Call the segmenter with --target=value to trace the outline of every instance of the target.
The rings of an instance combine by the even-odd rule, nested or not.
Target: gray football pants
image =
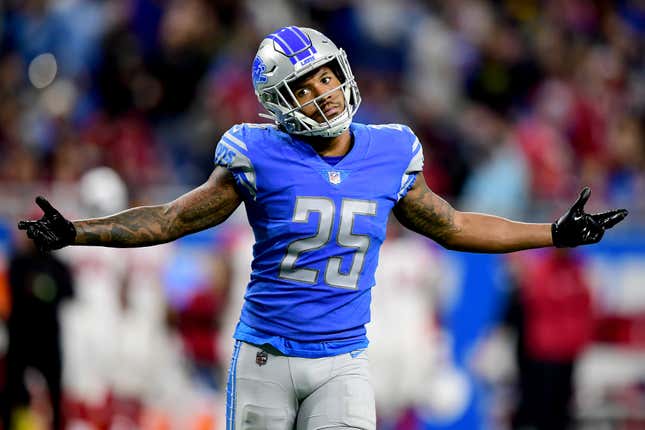
[[[227,430],[294,430],[349,429],[376,430],[374,394],[369,378],[369,364],[366,350],[336,356],[313,359],[275,355],[253,345],[237,341],[235,347],[229,371],[227,391]]]

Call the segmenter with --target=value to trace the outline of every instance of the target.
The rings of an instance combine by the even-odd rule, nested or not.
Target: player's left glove
[[[584,211],[584,206],[589,198],[591,191],[589,187],[585,187],[581,192],[579,198],[567,212],[552,224],[552,237],[554,246],[561,248],[596,243],[602,239],[605,230],[612,227],[624,219],[628,214],[627,209],[617,209],[602,213],[596,214],[589,214]]]
[[[72,222],[63,217],[44,197],[38,196],[35,201],[45,214],[38,221],[20,221],[17,227],[21,230],[25,230],[28,237],[33,240],[37,248],[44,253],[64,247],[72,244],[76,236],[76,230]]]

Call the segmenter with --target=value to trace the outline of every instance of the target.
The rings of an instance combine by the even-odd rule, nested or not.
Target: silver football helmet
[[[80,180],[79,185],[80,200],[82,208],[83,216],[90,217],[95,217],[109,215],[123,210],[127,208],[128,200],[128,192],[126,184],[117,172],[108,167],[101,166],[92,169],[84,173]]]
[[[261,104],[269,113],[260,116],[272,119],[290,134],[326,137],[335,137],[347,130],[361,102],[359,91],[352,73],[344,50],[340,49],[329,39],[321,33],[313,29],[291,26],[280,29],[264,38],[260,45],[253,63],[252,76],[255,92]],[[290,86],[291,82],[324,65],[330,66],[341,83],[338,87],[302,105],[298,102]],[[340,89],[345,99],[345,110],[336,117],[329,118],[324,114],[319,102],[329,94]],[[320,122],[316,121],[301,112],[304,107],[313,104],[324,119]]]

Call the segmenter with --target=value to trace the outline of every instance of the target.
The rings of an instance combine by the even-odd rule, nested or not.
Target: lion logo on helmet
[[[252,76],[254,84],[265,84],[268,80],[267,76],[263,74],[266,70],[266,66],[260,57],[261,56],[256,56],[253,62],[252,71]]]

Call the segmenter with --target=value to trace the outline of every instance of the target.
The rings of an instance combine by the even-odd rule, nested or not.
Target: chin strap
[[[331,131],[334,127],[320,131],[316,132],[315,130],[308,130],[309,132],[313,131],[313,133],[303,132],[295,132],[290,134],[308,136],[331,137],[335,137],[341,134],[348,128],[351,121],[349,123],[337,130],[333,132]],[[273,121],[274,124],[279,125],[281,124],[277,121],[275,117],[269,114],[263,113],[258,113],[259,117]],[[340,115],[348,115],[346,111],[345,113]],[[335,120],[339,118],[334,118]]]
[[[277,122],[274,117],[268,114],[264,113],[258,113],[258,116],[265,119],[268,119],[276,123],[277,125]]]

